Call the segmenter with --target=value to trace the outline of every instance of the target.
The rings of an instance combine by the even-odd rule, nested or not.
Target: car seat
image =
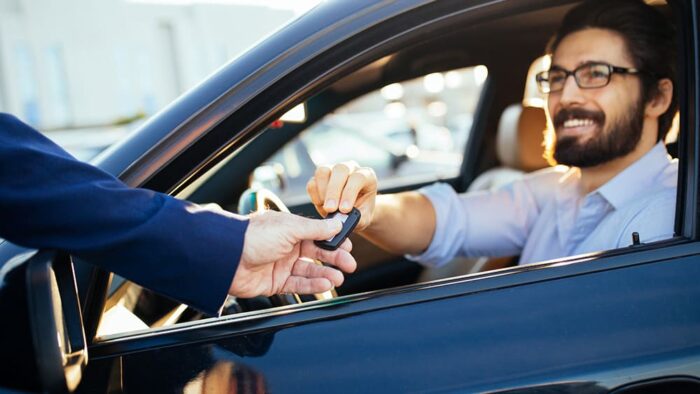
[[[494,190],[509,183],[521,178],[526,174],[549,166],[543,155],[543,133],[547,126],[546,116],[544,111],[545,99],[536,87],[535,78],[536,73],[549,67],[548,58],[541,57],[533,62],[529,70],[523,101],[506,107],[501,116],[497,131],[496,145],[497,156],[501,165],[486,171],[478,176],[470,185],[466,192],[489,190]],[[480,258],[457,258],[441,267],[424,269],[419,281],[427,281],[436,279],[485,271],[502,268],[515,264],[514,257],[491,258],[484,257]]]
[[[502,166],[488,170],[477,177],[469,186],[468,191],[485,190],[493,190],[520,178],[525,174],[549,166],[543,156],[543,132],[546,127],[546,117],[543,109],[535,107],[524,107],[519,103],[508,106],[503,112],[500,119],[497,135],[497,156]]]

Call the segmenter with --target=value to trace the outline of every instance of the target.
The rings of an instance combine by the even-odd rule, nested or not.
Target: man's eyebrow
[[[584,65],[593,64],[613,64],[609,62],[604,60],[584,60],[579,62],[578,62],[575,67],[571,69],[572,71],[575,69]],[[567,68],[562,66],[558,64],[551,64],[550,69],[555,69],[568,70]]]
[[[606,64],[612,64],[611,62],[604,60],[592,59],[594,60],[587,60],[579,62],[576,67],[579,67],[583,65],[592,64],[597,64],[601,63]]]

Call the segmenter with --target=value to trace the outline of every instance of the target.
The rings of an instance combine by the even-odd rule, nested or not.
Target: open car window
[[[353,160],[376,171],[384,187],[409,186],[415,183],[453,178],[459,175],[475,112],[488,76],[488,69],[484,65],[431,73],[399,83],[392,83],[356,98],[325,115],[305,129],[251,173],[251,186],[268,188],[278,195],[286,205],[293,206],[310,202],[305,186],[318,165]],[[169,326],[177,323],[200,319],[206,316],[186,306],[163,297],[134,283],[114,275],[101,324],[97,333],[98,337]],[[254,300],[240,300],[230,297],[224,308],[224,314],[238,313],[246,310],[272,308],[274,304],[262,298]],[[293,119],[274,124],[265,132],[274,134],[281,125],[298,122]],[[202,179],[209,179],[220,167],[204,175]]]
[[[278,133],[285,143],[264,156],[245,174],[248,187],[271,189],[289,208],[309,204],[305,186],[316,166],[351,160],[374,169],[379,179],[381,189],[415,189],[414,185],[460,177],[466,160],[471,159],[481,167],[478,175],[501,165],[494,152],[501,119],[508,105],[520,105],[524,85],[499,84],[499,89],[512,89],[514,93],[495,92],[506,97],[497,105],[479,107],[489,80],[513,72],[510,67],[485,65],[472,61],[470,66],[461,68],[446,68],[401,81],[378,85],[326,113],[314,113],[315,108],[308,105],[306,117],[310,119],[294,136]],[[517,256],[509,256],[499,261],[490,259],[457,259],[444,270],[427,270],[401,256],[389,256],[358,238],[353,240],[355,244],[354,253],[361,267],[339,292],[339,296],[468,274],[475,274],[512,265],[517,262]],[[163,327],[203,318],[198,312],[153,293],[132,283],[115,278],[99,336],[129,331]],[[254,140],[198,177],[181,196],[187,198],[232,163],[248,148],[259,148]],[[226,304],[226,313],[238,313],[274,307],[275,303],[268,300],[240,301],[232,298]],[[487,153],[468,148],[472,137],[486,140]],[[284,130],[287,124],[275,122],[264,130],[263,134],[272,135]],[[230,202],[231,194],[213,200],[231,210],[236,210],[235,200]],[[489,123],[475,129],[476,119],[489,114]],[[112,321],[123,322],[123,326],[109,327]],[[520,62],[525,76],[529,63]],[[542,146],[539,139],[535,146]]]
[[[309,202],[305,186],[317,167],[351,160],[374,169],[380,181],[380,187],[399,187],[421,182],[458,177],[475,112],[489,71],[482,65],[429,74],[405,81],[389,84],[353,100],[328,114],[324,114],[321,119],[302,131],[300,135],[289,142],[253,173],[253,181],[273,191],[289,206]]]

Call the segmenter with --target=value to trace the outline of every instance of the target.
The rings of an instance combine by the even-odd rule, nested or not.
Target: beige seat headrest
[[[543,132],[546,127],[546,117],[543,108],[524,107],[520,103],[511,105],[505,109],[499,122],[497,140],[497,150],[498,158],[504,166],[528,172],[547,167],[547,163],[543,157]]]

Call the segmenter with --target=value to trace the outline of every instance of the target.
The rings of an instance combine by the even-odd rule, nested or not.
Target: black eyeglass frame
[[[641,73],[644,71],[634,68],[630,68],[615,66],[602,62],[589,62],[576,67],[574,70],[570,71],[560,67],[551,68],[548,70],[542,71],[536,74],[535,78],[539,89],[542,93],[547,94],[560,91],[564,88],[566,79],[570,76],[573,76],[578,87],[582,89],[593,89],[607,86],[610,82],[611,78],[614,73],[632,75]],[[608,70],[608,74],[605,83],[600,85],[586,86],[582,86],[576,72],[592,66],[605,66]],[[564,72],[564,83],[562,84],[560,89],[552,90],[549,83],[549,78],[545,77],[554,70],[557,71]],[[547,84],[546,86],[542,84]]]

